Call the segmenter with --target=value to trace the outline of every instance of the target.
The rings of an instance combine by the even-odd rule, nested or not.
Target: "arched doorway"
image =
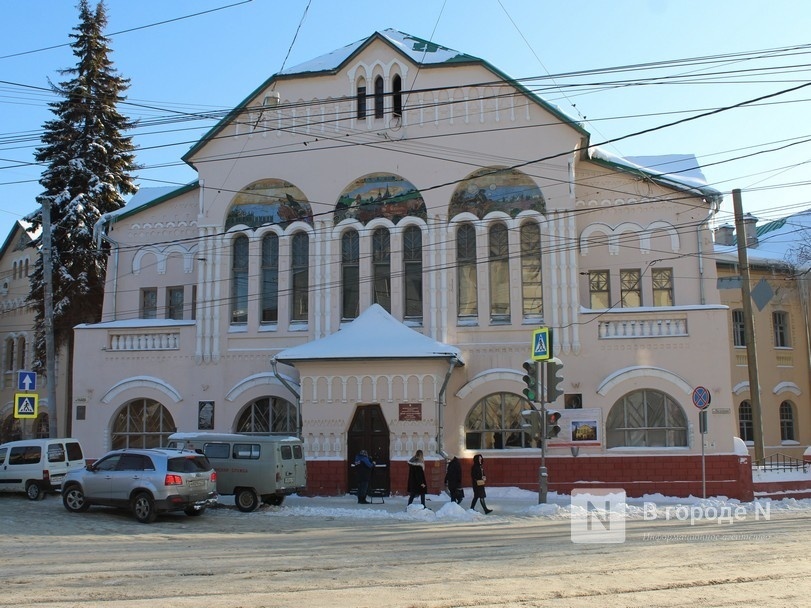
[[[355,492],[357,488],[353,463],[356,455],[362,450],[366,450],[376,465],[370,484],[370,490],[379,491],[385,495],[389,495],[390,489],[390,437],[388,427],[379,404],[357,405],[347,436],[349,492]]]

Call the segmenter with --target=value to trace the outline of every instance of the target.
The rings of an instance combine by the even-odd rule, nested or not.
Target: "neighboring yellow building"
[[[809,292],[808,261],[797,261],[797,250],[811,235],[811,210],[757,226],[757,219],[747,214],[744,220],[747,235],[747,254],[750,272],[758,377],[760,392],[764,455],[767,459],[779,454],[801,459],[811,440],[811,381],[809,351]],[[748,445],[751,454],[753,446],[753,419],[746,345],[740,267],[738,261],[737,243],[733,228],[727,225],[716,230],[716,244],[718,284],[722,302],[729,306],[729,325],[732,339],[731,350],[732,395],[739,437]]]

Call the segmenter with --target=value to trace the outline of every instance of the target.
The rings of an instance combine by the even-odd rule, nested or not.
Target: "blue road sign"
[[[533,331],[532,338],[532,351],[531,356],[534,361],[544,361],[550,359],[552,356],[552,338],[551,329],[547,327],[543,327]]]
[[[15,393],[15,397],[14,418],[36,418],[38,413],[38,394],[27,394]]]
[[[30,371],[24,371],[22,370],[18,372],[18,382],[17,389],[21,391],[30,392],[36,390],[37,373]]]
[[[710,391],[706,388],[702,386],[698,386],[693,390],[692,397],[692,401],[694,405],[698,408],[703,410],[709,406],[711,400],[711,396]]]

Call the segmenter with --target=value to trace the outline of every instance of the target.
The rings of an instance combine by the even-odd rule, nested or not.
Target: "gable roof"
[[[23,220],[16,220],[9,232],[0,249],[0,258],[6,255],[6,254],[19,240],[16,236],[20,230],[21,232],[20,236],[26,238],[29,244],[41,234],[41,225],[33,234],[28,231],[32,226],[32,224]]]
[[[462,364],[459,348],[436,341],[408,327],[393,317],[378,304],[373,304],[352,321],[337,332],[318,340],[284,350],[275,357],[279,362],[292,363],[298,361],[368,359],[443,359],[454,357]]]
[[[544,100],[515,80],[483,59],[445,47],[394,29],[387,29],[380,32],[375,32],[369,37],[285,70],[272,76],[255,89],[241,102],[213,127],[181,158],[191,165],[190,158],[210,140],[249,106],[249,102],[275,82],[281,80],[312,76],[335,74],[360,52],[377,40],[382,41],[410,60],[422,69],[458,64],[479,65],[520,91],[566,124],[588,138],[589,134],[580,124],[556,106]]]

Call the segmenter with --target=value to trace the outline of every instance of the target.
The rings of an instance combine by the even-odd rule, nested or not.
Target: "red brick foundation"
[[[697,455],[626,456],[611,456],[547,457],[548,491],[569,495],[574,488],[596,488],[603,487],[622,488],[630,498],[657,493],[674,497],[702,496],[702,458]],[[754,499],[750,457],[733,455],[705,456],[706,488],[707,496],[724,496],[745,501]],[[538,471],[541,458],[485,457],[484,463],[488,487],[517,487],[533,491],[538,491]],[[325,496],[346,494],[347,489],[347,463],[343,461],[314,461],[308,461],[308,494]],[[444,486],[445,462],[440,460],[427,460],[425,466],[429,493],[440,493]],[[408,464],[404,461],[393,461],[390,470],[391,494],[406,495]],[[463,483],[469,485],[469,471],[472,464],[472,459],[462,459]]]

